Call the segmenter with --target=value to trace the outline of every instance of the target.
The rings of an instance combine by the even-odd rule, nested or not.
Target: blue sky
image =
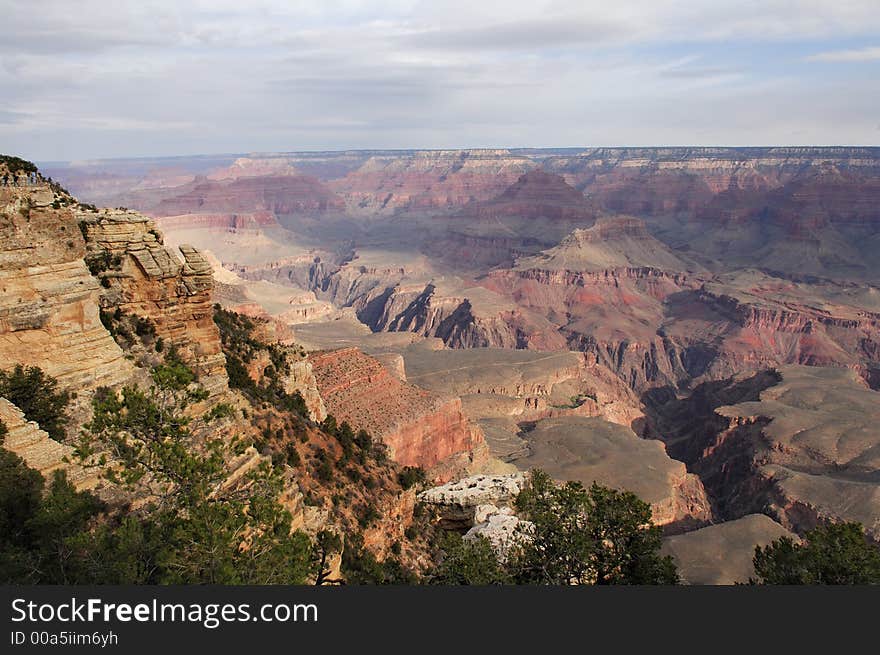
[[[458,1],[330,1],[92,2],[0,0],[5,36],[0,46],[0,150],[42,161],[101,157],[357,148],[437,148],[522,146],[879,144],[880,140],[880,15],[876,0],[704,0]]]

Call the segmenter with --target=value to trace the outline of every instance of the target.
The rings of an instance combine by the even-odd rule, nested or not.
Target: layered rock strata
[[[0,187],[0,368],[6,368],[18,363],[40,367],[49,375],[56,378],[62,388],[86,390],[105,385],[119,385],[131,377],[133,368],[100,320],[98,299],[100,287],[82,260],[87,250],[73,209],[57,202],[60,198],[47,183],[41,183],[28,187]]]
[[[48,482],[56,471],[64,471],[69,481],[79,490],[91,490],[101,483],[99,471],[95,469],[87,469],[75,463],[76,458],[72,447],[54,440],[34,422],[28,421],[17,407],[4,398],[0,398],[0,420],[6,427],[8,431],[3,442],[2,447],[20,456],[27,466],[39,472]]]
[[[102,305],[149,320],[154,324],[157,335],[176,347],[181,355],[199,375],[201,384],[213,395],[227,390],[225,359],[220,346],[219,332],[213,320],[212,290],[213,286],[212,267],[196,249],[185,245],[179,247],[180,257],[165,247],[160,234],[150,220],[140,214],[113,210],[105,210],[101,212],[84,214],[80,217],[90,252],[94,255],[114,259],[120,263],[98,273],[106,290],[102,295]]]
[[[789,529],[802,533],[823,522],[859,521],[874,540],[880,541],[880,486],[877,481],[880,464],[877,453],[880,442],[880,394],[868,388],[854,370],[813,367],[785,367],[780,370],[782,381],[760,392],[759,400],[720,407],[716,411],[722,422],[720,431],[703,438],[701,455],[693,461],[693,467],[716,497],[726,515],[732,518],[754,511],[762,511],[773,516]]]
[[[445,397],[400,381],[378,361],[355,348],[312,354],[310,358],[318,388],[328,411],[340,422],[345,420],[356,429],[364,429],[388,447],[392,458],[399,463],[443,472],[440,477],[451,475],[448,467],[459,468],[473,464],[473,457],[486,457],[486,446],[480,429],[471,424],[462,412],[460,398]]]

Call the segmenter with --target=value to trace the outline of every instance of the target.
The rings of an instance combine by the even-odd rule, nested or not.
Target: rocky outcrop
[[[442,528],[451,529],[466,530],[488,519],[490,512],[486,511],[486,507],[502,508],[511,506],[516,497],[527,484],[527,476],[524,472],[505,475],[479,475],[467,477],[419,493],[418,500],[436,509]],[[483,508],[478,518],[478,508]]]
[[[130,378],[134,369],[100,321],[98,307],[99,285],[82,260],[87,250],[69,199],[58,194],[46,183],[41,181],[29,187],[0,187],[0,369],[17,363],[38,366],[57,379],[62,387],[79,391],[120,384]]]
[[[487,453],[482,433],[477,426],[471,424],[462,412],[460,398],[444,397],[403,382],[391,375],[380,362],[353,347],[335,351],[313,354],[310,358],[319,392],[329,412],[340,422],[347,421],[355,430],[364,429],[387,446],[391,457],[400,464],[421,467],[431,470],[439,477],[449,478],[453,472],[472,465],[474,458],[485,458]]]
[[[488,541],[495,553],[503,560],[513,546],[527,535],[534,525],[516,516],[512,509],[508,507],[498,507],[494,505],[481,505],[476,508],[474,516],[474,525],[464,535],[465,540],[484,538]]]
[[[312,419],[317,422],[323,421],[327,415],[327,410],[319,391],[311,362],[303,359],[289,362],[289,373],[284,376],[283,384],[286,392],[292,394],[297,392],[301,394]]]
[[[200,178],[173,197],[163,199],[154,207],[147,207],[151,214],[158,216],[174,216],[197,213],[230,213],[251,212],[259,210],[267,211],[279,216],[337,211],[344,208],[344,202],[316,178],[302,175],[269,175],[257,177],[242,177],[230,180],[211,180]]]
[[[311,361],[305,358],[293,347],[286,348],[287,370],[278,373],[284,391],[290,394],[299,393],[304,399],[311,420],[319,423],[327,417],[327,410],[318,388]],[[266,367],[274,366],[268,350],[258,350],[245,365],[248,374],[258,385],[263,379]],[[268,343],[274,340],[264,338],[263,343]]]
[[[511,266],[517,257],[530,255],[554,245],[572,230],[592,225],[598,215],[596,207],[561,177],[537,169],[525,174],[496,197],[489,200],[471,203],[441,222],[438,217],[431,226],[437,231],[423,245],[425,252],[453,264],[457,268],[483,270],[499,266]]]
[[[649,271],[668,272],[674,275],[684,275],[690,267],[664,244],[650,235],[644,222],[636,218],[625,216],[599,219],[592,227],[575,229],[555,246],[533,257],[520,259],[514,270],[525,271],[529,270],[577,273],[603,273],[607,275],[616,271]]]
[[[586,416],[601,416],[607,420],[629,426],[643,415],[638,397],[608,369],[590,362],[583,353],[567,352],[551,353],[497,348],[437,349],[410,347],[405,354],[410,380],[425,388],[461,396],[465,412],[470,418],[480,421],[493,455],[507,460],[512,451],[518,451],[517,424],[549,417],[573,415]]]
[[[212,290],[213,286],[212,267],[196,249],[183,245],[179,247],[180,257],[163,245],[161,235],[150,220],[139,214],[114,209],[82,214],[80,218],[90,253],[95,257],[107,257],[112,264],[98,274],[105,288],[101,300],[102,306],[149,320],[155,327],[156,335],[177,348],[184,360],[191,364],[200,378],[200,383],[213,395],[227,390],[225,359],[220,346],[219,332],[213,320]]]
[[[74,449],[70,446],[61,443],[54,440],[34,422],[26,420],[22,412],[14,405],[4,398],[0,398],[0,420],[6,427],[8,431],[0,446],[20,456],[27,466],[41,473],[46,480],[50,482],[55,471],[63,471],[71,483],[79,490],[93,489],[99,485],[100,479],[99,471],[95,469],[87,469],[75,462]]]
[[[524,174],[498,196],[488,201],[471,203],[453,218],[483,221],[496,221],[514,217],[520,217],[533,220],[566,221],[574,221],[590,224],[598,215],[598,209],[579,191],[567,183],[562,176],[548,173],[542,170],[533,170]]]

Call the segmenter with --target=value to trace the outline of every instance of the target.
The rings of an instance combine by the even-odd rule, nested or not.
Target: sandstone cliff
[[[184,359],[193,366],[205,388],[214,395],[226,391],[225,359],[221,351],[218,330],[213,320],[212,299],[213,278],[211,266],[197,250],[188,246],[179,246],[180,258],[164,246],[161,235],[150,220],[140,214],[114,210],[82,213],[79,217],[91,255],[96,258],[106,258],[112,264],[98,274],[105,289],[101,300],[102,306],[147,319],[153,323],[157,335],[176,347]]]
[[[86,469],[75,463],[74,449],[70,446],[55,441],[35,423],[27,421],[19,409],[4,398],[0,398],[0,420],[8,430],[2,446],[22,458],[27,466],[40,472],[46,480],[51,480],[55,471],[64,471],[69,481],[79,490],[94,489],[102,483],[98,471],[94,469]]]
[[[38,366],[57,379],[63,388],[85,390],[104,385],[118,385],[129,379],[134,369],[100,321],[98,299],[101,288],[84,263],[86,245],[78,226],[74,200],[38,177],[30,186],[0,186],[0,367],[7,368],[17,363]]]

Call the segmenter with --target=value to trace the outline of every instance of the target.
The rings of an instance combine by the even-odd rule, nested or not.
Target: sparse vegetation
[[[417,485],[423,485],[426,481],[426,472],[420,467],[406,466],[398,474],[398,483],[405,489],[409,489]]]
[[[90,272],[93,276],[97,276],[101,273],[110,270],[120,270],[122,263],[122,258],[118,255],[114,255],[107,251],[102,251],[99,253],[92,253],[86,256],[84,260]]]
[[[19,364],[9,371],[0,371],[0,396],[4,397],[18,407],[29,421],[34,421],[54,439],[59,441],[63,440],[68,420],[66,412],[71,396],[67,391],[59,390],[57,380],[47,375],[38,367],[26,367]]]
[[[0,164],[5,165],[11,173],[16,174],[24,173],[29,174],[38,172],[37,166],[31,162],[15,156],[0,154]]]
[[[290,372],[287,351],[278,344],[267,344],[253,337],[253,332],[256,327],[254,320],[243,315],[223,309],[220,305],[214,305],[214,319],[219,329],[226,359],[226,368],[230,387],[241,390],[254,400],[267,403],[281,411],[290,412],[304,418],[308,418],[309,414],[305,401],[299,392],[289,393],[284,389],[282,377]],[[260,352],[267,353],[270,363],[264,368],[259,382],[255,381],[248,372],[246,365],[252,362]]]
[[[801,544],[788,537],[781,537],[764,548],[756,547],[754,561],[756,576],[752,583],[771,585],[868,585],[880,584],[880,548],[877,544],[867,541],[862,524],[855,522],[819,526],[806,533]]]
[[[218,403],[212,407],[206,416],[206,420],[209,422],[235,416],[235,411],[231,404],[227,403]]]
[[[221,484],[225,479],[229,445],[199,428],[202,419],[189,418],[182,412],[193,402],[205,397],[195,383],[195,375],[178,360],[167,361],[153,370],[153,387],[148,391],[126,386],[120,393],[107,389],[99,390],[94,399],[94,417],[84,433],[77,452],[84,462],[104,451],[122,466],[105,469],[107,479],[133,489],[146,482],[163,491],[139,520],[124,515],[115,526],[102,527],[92,534],[90,544],[95,551],[112,553],[117,566],[108,567],[108,576],[124,573],[127,582],[246,584],[303,583],[315,566],[308,537],[291,529],[291,516],[277,501],[283,485],[272,467],[265,464],[248,474],[245,489],[225,489]]]
[[[450,532],[441,537],[442,558],[431,576],[430,580],[433,584],[448,585],[489,585],[510,584],[512,580],[505,568],[500,562],[489,541],[484,537],[466,540],[458,533]]]
[[[380,562],[372,552],[364,546],[363,534],[353,531],[346,536],[346,542],[342,557],[342,571],[348,584],[386,585],[391,584],[416,584],[419,580],[415,573],[405,567],[397,557],[391,556]]]
[[[502,561],[485,541],[464,543],[451,537],[442,542],[439,562],[429,577],[431,581],[446,584],[496,584],[503,583],[551,585],[677,584],[678,575],[672,558],[660,556],[661,530],[652,524],[650,506],[630,492],[623,492],[593,484],[588,489],[578,482],[567,482],[558,486],[544,471],[534,470],[528,487],[517,496],[515,504],[518,511],[529,522],[521,525]]]

